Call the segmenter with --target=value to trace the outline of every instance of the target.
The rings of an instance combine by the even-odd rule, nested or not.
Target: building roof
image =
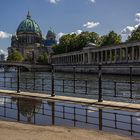
[[[32,20],[30,12],[28,10],[27,18],[20,23],[17,29],[17,35],[27,33],[31,33],[39,35],[37,36],[42,36],[40,28],[38,24],[33,20]]]

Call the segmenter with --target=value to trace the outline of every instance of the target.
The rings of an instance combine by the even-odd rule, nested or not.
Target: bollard
[[[51,84],[51,92],[52,90],[51,95],[53,98],[55,96],[54,89],[54,66],[52,64],[51,75],[51,82],[52,86]]]
[[[101,64],[99,64],[98,69],[98,102],[102,102],[103,101],[102,96],[102,71]]]
[[[20,93],[20,66],[18,66],[17,69],[17,93]]]

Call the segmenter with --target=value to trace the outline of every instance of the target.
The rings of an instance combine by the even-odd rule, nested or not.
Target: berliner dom
[[[56,44],[56,37],[54,31],[50,30],[48,30],[48,32],[45,39],[44,39],[40,28],[36,21],[33,20],[29,11],[28,11],[26,19],[23,20],[19,25],[16,31],[16,35],[12,35],[11,42],[11,47],[8,48],[8,52],[9,54],[12,53],[13,50],[16,50],[20,52],[24,58],[24,61],[29,61],[29,60],[33,62],[37,62],[39,56],[45,52],[49,54],[51,51],[50,50],[52,46]]]

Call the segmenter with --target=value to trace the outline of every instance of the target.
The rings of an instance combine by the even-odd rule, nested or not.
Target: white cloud
[[[57,34],[56,38],[59,42],[59,40],[64,34],[65,36],[65,33],[61,32]]]
[[[124,34],[130,35],[135,28],[136,27],[130,26],[128,26],[122,30],[121,33]]]
[[[99,25],[100,23],[99,22],[95,22],[91,21],[92,22],[88,22],[85,24],[83,24],[84,27],[89,28],[93,28]]]
[[[60,0],[49,0],[49,2],[53,4],[57,4]]]
[[[13,35],[2,31],[0,31],[0,39],[1,39],[9,38]]]
[[[122,35],[129,35],[133,32],[132,31],[136,29],[140,26],[140,13],[136,13],[135,16],[135,21],[139,22],[139,23],[134,26],[128,26],[124,28],[121,32]]]
[[[76,34],[81,34],[82,32],[82,30],[78,30],[77,29]]]
[[[0,56],[2,54],[7,55],[7,52],[1,49],[0,50]]]
[[[74,32],[69,33],[71,34],[75,34],[78,35],[82,33],[82,30],[78,30]]]
[[[136,30],[140,25],[140,23],[139,23],[133,27],[135,27]]]
[[[56,38],[59,44],[59,39],[64,35],[68,34],[68,33],[65,33],[61,32],[57,34]],[[70,35],[71,33],[71,35],[74,34],[78,35],[82,33],[84,31],[80,30],[77,30],[77,31],[69,33]]]
[[[140,22],[140,13],[136,13],[135,16],[135,20],[139,22]]]
[[[95,0],[89,0],[93,3],[95,3]]]

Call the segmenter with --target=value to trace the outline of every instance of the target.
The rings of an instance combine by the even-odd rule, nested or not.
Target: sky
[[[72,33],[80,34],[83,31],[96,32],[100,35],[106,35],[109,31],[113,30],[119,34],[121,34],[123,39],[127,37],[130,33],[140,25],[140,0],[0,0],[0,53],[6,52],[8,47],[10,47],[11,38],[12,34],[15,34],[18,27],[22,20],[26,19],[27,12],[30,11],[33,20],[35,20],[39,25],[42,32],[43,36],[46,36],[47,32],[51,26],[55,32],[58,38],[65,34]]]

